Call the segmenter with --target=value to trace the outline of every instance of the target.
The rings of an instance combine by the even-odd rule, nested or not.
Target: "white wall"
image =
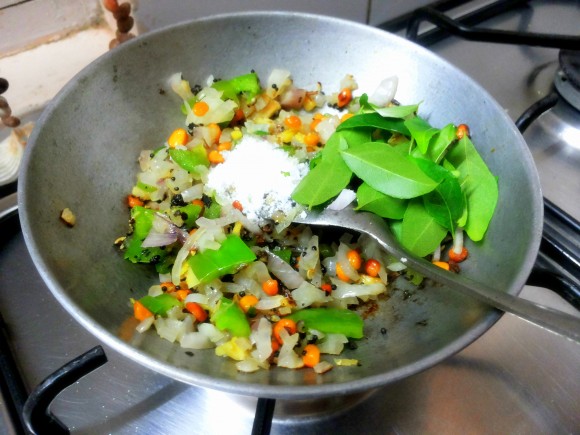
[[[359,22],[366,22],[370,0],[238,0],[234,1],[229,0],[132,0],[134,7],[133,15],[138,25],[137,29],[140,33],[178,22],[210,15],[240,11],[265,10],[280,10],[316,13],[348,19]]]

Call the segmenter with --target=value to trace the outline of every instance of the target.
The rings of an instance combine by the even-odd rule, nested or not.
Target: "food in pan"
[[[344,208],[354,202],[357,210],[370,211],[388,220],[395,235],[408,250],[456,273],[468,254],[463,242],[465,234],[474,241],[483,239],[497,202],[497,181],[474,148],[466,125],[434,127],[418,115],[421,105],[400,105],[394,98],[398,79],[386,78],[371,95],[357,93],[356,78],[346,75],[334,93],[326,94],[319,83],[306,89],[296,87],[288,71],[273,69],[263,87],[255,72],[224,80],[209,78],[205,84],[192,86],[178,73],[169,79],[170,86],[179,97],[186,123],[169,134],[166,142],[141,152],[139,159],[140,172],[127,202],[130,208],[130,232],[116,241],[128,262],[153,264],[161,279],[142,297],[131,301],[140,333],[153,327],[161,337],[189,349],[215,348],[215,354],[235,359],[238,370],[248,372],[275,366],[289,368],[311,367],[320,374],[335,366],[361,363],[340,357],[345,345],[350,346],[365,335],[361,305],[371,304],[387,292],[388,284],[405,272],[417,283],[422,279],[368,238],[347,233],[330,237],[306,226],[291,223],[296,216],[312,207]]]

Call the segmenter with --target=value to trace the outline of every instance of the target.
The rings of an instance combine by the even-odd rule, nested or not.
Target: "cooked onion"
[[[295,353],[294,348],[297,344],[299,339],[299,334],[297,333],[290,335],[285,329],[280,330],[280,336],[283,340],[283,344],[279,352],[277,364],[279,367],[292,368],[300,368],[304,366],[302,358]]]
[[[377,88],[369,98],[369,102],[378,106],[384,107],[388,105],[393,99],[396,93],[398,85],[398,76],[392,76],[385,79],[381,82]]]
[[[215,347],[214,343],[211,342],[207,336],[200,332],[191,332],[184,334],[180,340],[180,344],[182,348],[197,349],[206,349]]]
[[[329,204],[326,208],[329,210],[339,211],[344,209],[354,201],[356,197],[356,193],[352,190],[348,189],[343,189],[334,201]]]
[[[293,298],[298,308],[304,308],[310,306],[314,304],[322,304],[328,301],[328,297],[327,297],[325,292],[306,281],[304,281],[298,288],[291,292]]]
[[[292,87],[281,96],[280,103],[284,110],[297,110],[302,108],[302,105],[306,96],[306,90]]]
[[[317,343],[318,346],[321,353],[331,354],[335,355],[339,355],[343,351],[344,345],[348,340],[346,336],[342,334],[327,334],[323,340]]]
[[[265,318],[263,317],[259,320],[257,329],[251,333],[250,340],[256,345],[256,349],[252,352],[252,356],[257,360],[262,362],[268,359],[272,353],[273,350],[272,345],[272,324]]]
[[[276,255],[267,250],[263,250],[268,254],[268,268],[271,272],[274,275],[289,289],[296,289],[304,282],[304,278],[286,262]]]

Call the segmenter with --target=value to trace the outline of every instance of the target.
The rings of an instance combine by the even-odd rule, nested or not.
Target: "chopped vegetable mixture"
[[[168,82],[180,99],[185,124],[168,133],[167,140],[140,152],[138,180],[126,200],[130,210],[130,231],[116,241],[128,262],[153,264],[159,274],[159,282],[150,287],[146,295],[131,301],[141,334],[153,327],[160,336],[187,349],[214,349],[215,355],[233,358],[239,371],[250,372],[275,366],[294,369],[309,367],[321,374],[337,366],[361,364],[355,359],[338,358],[347,343],[365,337],[364,321],[356,308],[385,294],[389,283],[401,273],[408,273],[416,284],[422,280],[366,236],[346,234],[330,240],[306,226],[291,224],[295,217],[310,207],[329,207],[340,210],[356,200],[356,209],[372,212],[388,220],[395,235],[407,249],[454,273],[468,256],[463,237],[478,241],[484,237],[498,199],[497,181],[473,146],[467,125],[434,127],[418,115],[419,105],[401,105],[394,100],[397,78],[386,78],[372,95],[356,95],[358,86],[353,76],[346,75],[333,93],[324,93],[320,84],[309,90],[295,86],[288,70],[274,69],[263,86],[255,72],[224,80],[209,78],[205,84],[192,86],[177,73]]]

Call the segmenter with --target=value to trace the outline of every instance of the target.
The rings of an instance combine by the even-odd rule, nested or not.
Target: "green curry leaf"
[[[402,219],[406,208],[407,201],[386,195],[374,189],[366,183],[363,182],[359,187],[357,191],[357,210],[368,211],[385,218],[396,219]]]
[[[416,197],[432,191],[438,184],[425,174],[411,158],[402,154],[387,144],[370,142],[350,147],[346,150],[341,152],[342,157],[352,172],[365,182],[378,191],[390,196],[403,199]]]
[[[424,257],[434,252],[440,244],[447,233],[447,229],[438,224],[432,216],[426,210],[420,198],[417,198],[410,201],[402,221],[400,232],[400,243],[407,249],[418,256]]]
[[[481,241],[487,230],[497,204],[499,193],[497,179],[488,168],[469,138],[464,136],[457,145],[448,151],[446,158],[457,170],[460,174],[459,179],[467,199],[467,219],[465,225],[465,230],[470,238],[474,241]]]
[[[311,207],[322,204],[339,194],[348,184],[352,176],[352,172],[345,163],[340,154],[340,149],[346,149],[348,145],[345,138],[340,135],[332,135],[321,153],[321,157],[319,161],[300,182],[291,195],[293,200],[301,204]]]
[[[439,130],[431,126],[428,122],[421,118],[417,116],[404,121],[405,126],[407,127],[411,135],[415,140],[417,144],[417,147],[422,154],[426,154],[429,148],[429,144],[431,140],[439,131]]]
[[[408,129],[404,124],[404,120],[396,118],[386,118],[375,112],[370,113],[366,113],[354,115],[337,126],[337,131],[342,131],[355,128],[363,128],[373,127],[378,129],[401,133],[408,136],[410,133]]]
[[[446,228],[453,233],[458,221],[463,214],[465,207],[464,195],[457,179],[446,169],[427,159],[416,159],[415,161],[422,170],[434,180],[439,183],[435,189],[423,197],[424,204],[427,211],[438,223]]]

